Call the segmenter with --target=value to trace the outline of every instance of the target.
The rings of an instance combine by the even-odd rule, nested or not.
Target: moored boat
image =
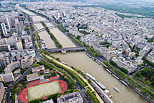
[[[92,56],[89,54],[87,53],[85,54],[91,58]]]
[[[86,73],[86,76],[93,80],[94,81],[96,81],[96,79],[92,76],[90,74]]]
[[[111,74],[111,70],[110,72],[107,68],[106,70]]]
[[[99,81],[95,81],[96,83],[101,89],[105,90],[106,87],[101,83]]]
[[[112,76],[116,77],[115,78],[119,80],[119,79],[116,75],[112,74]]]
[[[120,92],[120,90],[116,87],[114,87],[114,90],[118,92]]]
[[[107,97],[112,98],[112,96],[109,91],[110,90],[104,90],[104,92],[109,96]]]
[[[128,87],[127,83],[126,83],[122,80],[119,81],[121,82],[126,86]]]

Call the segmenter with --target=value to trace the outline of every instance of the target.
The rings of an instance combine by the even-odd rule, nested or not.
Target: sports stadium
[[[66,82],[65,82],[61,80],[54,80],[46,82],[33,85],[27,87],[23,90],[22,91],[20,94],[20,100],[23,102],[28,102],[32,100],[39,99],[45,99],[50,95],[58,93],[62,94],[66,91],[64,90],[67,90],[67,86]]]

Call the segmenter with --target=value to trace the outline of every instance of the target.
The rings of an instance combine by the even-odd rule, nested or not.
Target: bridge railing
[[[41,29],[36,30],[39,32],[46,30],[45,29],[45,28],[41,28]],[[54,26],[48,26],[49,30],[51,28],[54,28]]]
[[[64,49],[67,51],[65,52],[78,51],[83,51],[87,48],[83,47],[72,47],[70,48],[59,48],[47,49],[46,50],[50,52],[60,52]],[[40,49],[36,50],[38,51],[42,50]]]
[[[50,22],[47,20],[43,20],[45,21],[33,21],[33,23],[37,23],[46,22]]]

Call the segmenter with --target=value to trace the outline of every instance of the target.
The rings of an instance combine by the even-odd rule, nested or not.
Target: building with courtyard
[[[57,98],[57,103],[83,103],[83,98],[81,96],[79,92],[75,92],[65,95],[60,96],[62,97]]]

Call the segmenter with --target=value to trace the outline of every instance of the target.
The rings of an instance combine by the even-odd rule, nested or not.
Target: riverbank
[[[97,99],[101,102],[99,103],[104,103],[104,102],[101,98],[93,88],[85,78],[80,74],[70,67],[65,65],[62,63],[58,61],[53,58],[49,57],[51,56],[45,55],[46,56],[50,59],[59,64],[73,71],[85,82],[86,82],[91,89],[91,90],[96,92],[96,95]]]

